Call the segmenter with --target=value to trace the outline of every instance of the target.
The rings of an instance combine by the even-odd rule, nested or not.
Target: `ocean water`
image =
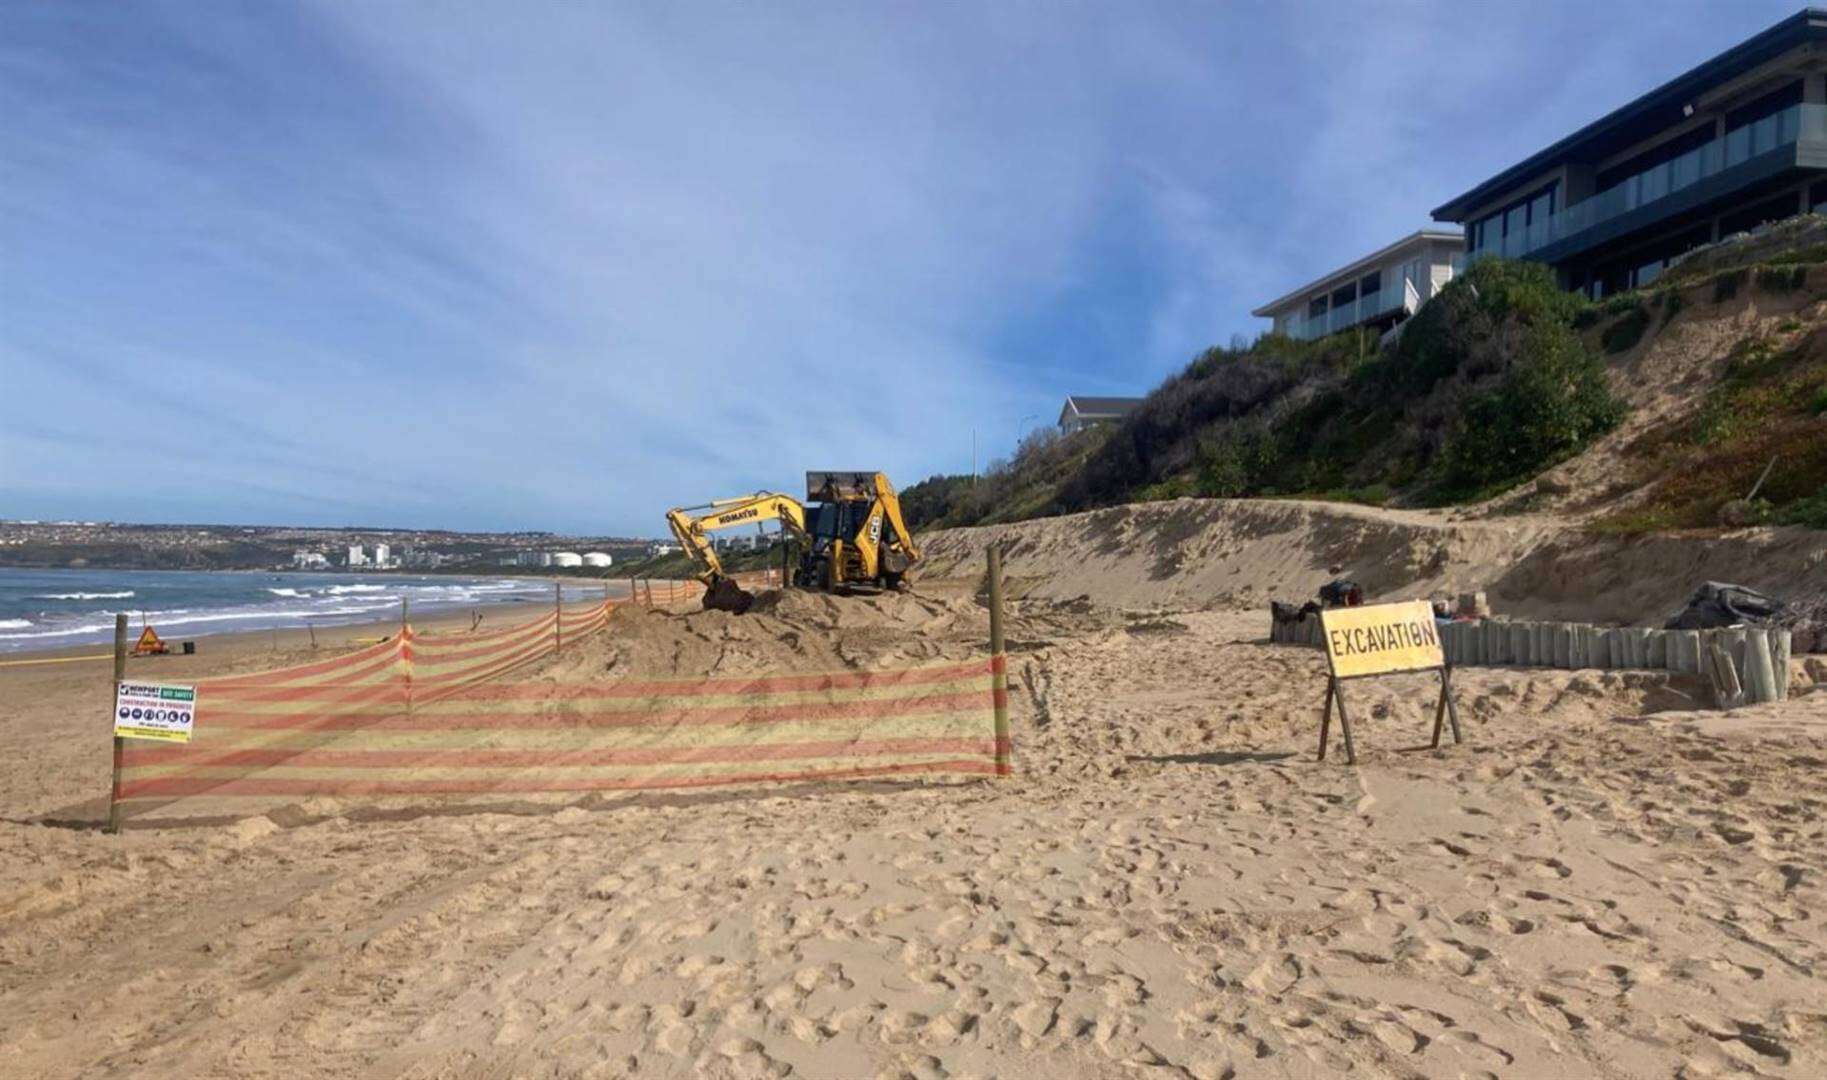
[[[111,642],[116,613],[126,612],[134,634],[143,623],[153,626],[162,637],[173,639],[234,631],[340,625],[373,621],[398,613],[402,597],[415,615],[513,601],[551,599],[550,581],[387,574],[86,570],[30,570],[0,568],[0,652]],[[566,603],[602,595],[599,587],[565,587]]]

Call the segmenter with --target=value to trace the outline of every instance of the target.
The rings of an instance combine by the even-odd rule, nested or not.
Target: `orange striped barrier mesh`
[[[207,683],[199,688],[195,733],[190,744],[130,744],[117,797],[126,801],[211,797],[387,796],[565,793],[928,774],[995,775],[998,749],[993,718],[1000,658],[895,671],[679,681],[466,683],[428,692],[421,680],[427,637],[406,635],[415,668],[411,690],[397,672],[387,675],[380,646],[320,671],[297,669],[284,685]],[[494,645],[507,657],[526,647],[505,632]],[[472,657],[446,671],[484,671],[488,663]],[[581,628],[598,617],[579,614]]]
[[[701,598],[706,590],[702,582],[692,579],[653,580],[644,578],[634,581],[631,587],[631,599],[635,604],[645,606],[669,606]],[[757,583],[744,580],[745,575],[733,575],[744,588],[757,588]]]
[[[555,610],[529,622],[482,633],[422,634],[405,625],[396,635],[356,652],[282,669],[207,679],[196,683],[199,697],[212,703],[203,717],[284,716],[329,730],[352,730],[390,715],[405,714],[554,653],[562,641],[579,641],[607,627],[611,604],[604,602]],[[143,768],[166,772],[173,762],[215,760],[216,749],[229,750],[236,728],[214,731],[199,727],[188,744],[157,744],[128,738],[122,749],[122,772],[116,800],[132,797],[133,780]],[[269,758],[286,751],[286,742],[279,740],[264,748]],[[227,770],[249,774],[254,770],[217,763],[217,779]],[[160,748],[177,753],[160,755]]]

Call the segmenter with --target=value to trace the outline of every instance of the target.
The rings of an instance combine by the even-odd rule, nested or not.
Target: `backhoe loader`
[[[907,572],[921,556],[904,521],[896,492],[885,475],[878,472],[807,472],[807,506],[788,495],[766,492],[668,511],[668,525],[686,553],[700,566],[698,577],[706,584],[705,609],[743,613],[751,606],[754,597],[726,575],[707,533],[743,524],[779,521],[787,541],[800,550],[790,583],[798,587],[847,592],[859,586],[905,590]]]
[[[796,585],[829,591],[844,590],[858,585],[905,590],[907,572],[921,556],[902,515],[898,496],[885,474],[878,472],[823,472],[807,472],[806,532],[809,543],[796,571]]]

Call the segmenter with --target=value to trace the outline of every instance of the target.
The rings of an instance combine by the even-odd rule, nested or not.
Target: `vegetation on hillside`
[[[1743,340],[1733,350],[1699,410],[1650,430],[1627,448],[1627,461],[1638,478],[1651,484],[1646,502],[1608,517],[1603,527],[1620,532],[1768,523],[1827,527],[1827,330]]]
[[[1618,422],[1623,409],[1606,386],[1604,359],[1575,328],[1593,317],[1590,302],[1556,287],[1550,269],[1537,264],[1488,260],[1474,266],[1418,312],[1388,349],[1367,332],[1350,332],[1307,343],[1269,334],[1246,346],[1208,350],[1150,394],[1120,425],[1024,449],[960,498],[957,478],[939,478],[910,490],[932,497],[926,523],[966,524],[1080,510],[1123,502],[1180,496],[1307,496],[1371,502],[1443,503],[1475,499],[1502,490],[1579,451]]]
[[[1198,434],[1201,462],[1190,493],[1209,495],[1302,494],[1380,502],[1396,497],[1419,504],[1464,501],[1500,491],[1571,455],[1618,422],[1622,409],[1606,386],[1603,362],[1572,328],[1588,303],[1556,287],[1548,268],[1535,264],[1485,261],[1446,288],[1410,320],[1393,346],[1347,368],[1315,342],[1300,394],[1284,395],[1262,419],[1217,424]]]
[[[899,492],[908,527],[917,530],[936,525],[985,524],[1056,514],[1057,493],[1061,485],[1082,468],[1108,437],[1109,428],[1095,427],[1068,434],[1053,426],[1031,431],[1008,461],[992,461],[982,476],[944,475],[929,478]]]

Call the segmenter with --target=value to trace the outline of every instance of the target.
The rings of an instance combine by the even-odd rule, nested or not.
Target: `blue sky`
[[[1433,205],[1797,9],[1780,3],[903,3],[43,3],[0,1],[0,517],[387,525],[659,534],[664,507],[762,488],[795,491],[806,468],[884,468],[903,486],[936,471],[958,472],[1010,451],[1021,428],[1053,421],[1065,393],[1142,393],[1205,347],[1260,330],[1249,309],[1425,223]]]

